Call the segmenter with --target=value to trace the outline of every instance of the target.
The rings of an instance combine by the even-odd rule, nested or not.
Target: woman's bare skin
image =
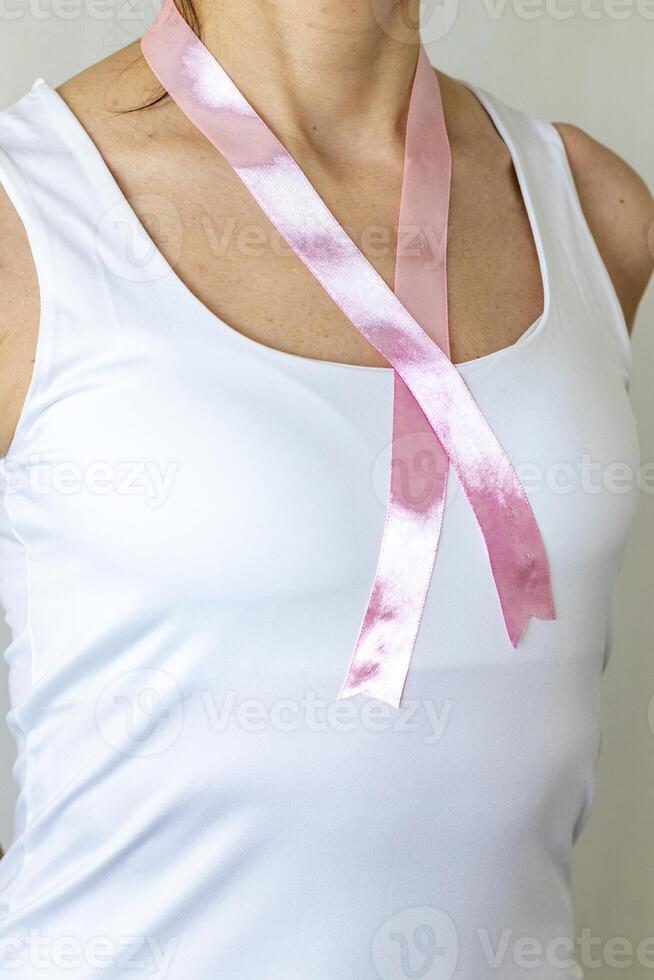
[[[199,300],[234,328],[261,343],[307,357],[374,367],[386,363],[340,312],[297,258],[280,248],[278,236],[230,168],[169,99],[151,108],[124,111],[150,101],[160,91],[136,44],[131,45],[65,83],[58,91],[96,144],[117,181],[159,249]],[[448,247],[448,279],[452,357],[458,363],[511,345],[543,311],[543,286],[534,241],[510,155],[482,106],[464,84],[439,74],[453,156],[453,180]],[[324,131],[324,117],[317,113],[315,127],[298,115],[285,128],[282,112],[277,120],[268,118],[324,199],[389,285],[393,284],[396,227],[402,176],[402,134],[382,127],[378,139],[351,139]],[[584,213],[606,264],[630,329],[654,264],[650,246],[654,219],[654,201],[644,182],[623,160],[574,126],[556,124],[568,154]],[[24,230],[4,192],[0,192],[0,455],[9,447],[31,377],[38,329],[39,307],[38,284]],[[170,214],[181,221],[182,237],[170,225]]]

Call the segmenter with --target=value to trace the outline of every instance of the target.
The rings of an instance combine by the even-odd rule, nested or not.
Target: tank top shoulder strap
[[[111,294],[117,283],[152,281],[169,272],[163,256],[157,251],[116,182],[100,152],[82,125],[57,92],[39,78],[22,99],[0,113],[0,179],[25,226],[43,286],[54,281],[57,296],[62,297],[73,282],[81,305],[85,285],[89,284],[92,309],[96,309],[103,293],[108,301],[113,302]],[[141,252],[147,252],[147,260],[141,261]],[[41,260],[47,254],[48,267]],[[140,241],[125,241],[126,236]]]
[[[77,364],[91,363],[99,349],[126,349],[129,322],[148,322],[148,307],[152,300],[151,292],[138,287],[144,282],[158,282],[170,270],[140,223],[90,136],[58,93],[39,78],[21,100],[0,112],[0,182],[24,226],[36,269],[40,299],[40,317],[33,375],[9,455],[29,430],[31,422],[48,404],[61,396],[66,384],[72,384]]]
[[[6,458],[10,459],[21,447],[24,433],[30,432],[32,420],[61,394],[58,388],[66,367],[78,361],[81,352],[97,348],[99,333],[108,320],[110,297],[100,265],[96,241],[103,211],[102,201],[95,189],[89,169],[97,165],[92,152],[93,144],[61,98],[40,78],[18,102],[0,112],[0,182],[24,227],[37,275],[40,307],[36,353],[32,376],[15,435]]]
[[[511,152],[541,257],[541,266],[549,281],[544,285],[550,290],[552,306],[571,329],[588,329],[588,343],[603,343],[609,355],[619,361],[628,383],[632,370],[632,350],[622,309],[614,287],[582,208],[566,150],[558,129],[550,122],[536,115],[511,107],[497,97],[480,88],[469,86],[482,104]]]
[[[63,260],[69,266],[70,255],[65,252],[72,247],[79,258],[92,256],[99,222],[105,208],[97,190],[96,175],[105,165],[89,137],[58,94],[39,78],[27,94],[15,104],[0,113],[0,176],[7,192],[24,224],[29,238],[41,247],[50,241],[49,258],[52,270],[61,273]],[[35,262],[39,260],[39,254],[34,254]]]

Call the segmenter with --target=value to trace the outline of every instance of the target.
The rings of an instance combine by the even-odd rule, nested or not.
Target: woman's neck
[[[357,154],[358,149],[375,145],[381,154],[401,139],[418,52],[418,0],[195,0],[203,41],[281,137],[309,142],[318,152]]]

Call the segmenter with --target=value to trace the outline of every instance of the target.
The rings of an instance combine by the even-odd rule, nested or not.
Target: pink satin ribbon
[[[390,494],[383,537],[372,592],[340,697],[364,693],[398,707],[407,676],[438,547],[445,504],[448,458],[426,417],[404,380],[396,372],[394,376],[393,434]],[[424,330],[445,353],[450,353],[447,304],[446,246],[451,178],[451,156],[438,81],[425,52],[421,47],[409,106],[394,293]]]
[[[442,234],[428,251],[428,261],[398,252],[395,295],[350,239],[287,151],[178,12],[172,0],[165,0],[159,14],[142,41],[142,51],[156,76],[174,101],[233,168],[275,227],[361,334],[378,349],[395,370],[393,433],[393,470],[387,517],[372,594],[340,697],[361,693],[399,706],[429,584],[442,523],[448,462],[452,465],[472,507],[484,537],[509,639],[517,647],[530,618],[555,619],[547,558],[536,520],[514,469],[448,355],[446,260],[447,209],[449,198],[450,156],[437,78],[421,48],[409,111],[401,227],[414,223]],[[432,490],[425,501],[414,500],[403,489],[401,464],[413,465],[417,452],[426,453],[432,464]]]

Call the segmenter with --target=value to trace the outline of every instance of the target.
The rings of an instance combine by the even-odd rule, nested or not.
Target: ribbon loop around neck
[[[513,466],[448,355],[445,256],[447,210],[443,186],[449,195],[449,149],[436,78],[421,48],[408,122],[404,201],[426,202],[441,248],[436,250],[432,293],[424,266],[403,265],[398,255],[397,295],[391,290],[336,220],[293,158],[178,12],[172,0],[165,0],[158,17],[141,42],[148,64],[173,100],[232,167],[278,231],[360,333],[383,355],[395,371],[394,444],[404,435],[426,434],[437,465],[433,494],[428,506],[418,507],[404,499],[393,477],[379,563],[368,607],[340,698],[362,693],[399,706],[435,558],[443,515],[448,464],[454,469],[483,533],[509,639],[517,647],[530,618],[555,619],[547,555],[532,509]],[[419,193],[412,199],[406,178],[412,164]],[[439,128],[430,134],[423,127],[431,112]]]

